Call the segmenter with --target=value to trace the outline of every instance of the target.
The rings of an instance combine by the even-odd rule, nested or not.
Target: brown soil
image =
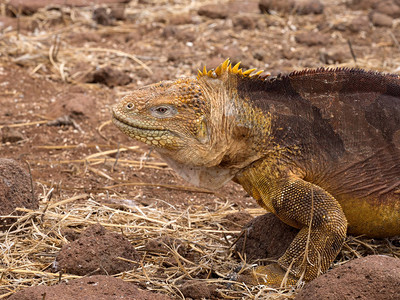
[[[149,290],[156,290],[175,298],[223,298],[280,297],[292,299],[297,290],[283,289],[273,293],[258,286],[249,287],[229,280],[243,263],[233,255],[233,244],[240,235],[240,228],[251,218],[264,213],[239,185],[232,183],[215,192],[189,186],[172,171],[150,148],[129,139],[110,124],[110,106],[135,88],[162,80],[194,75],[204,65],[214,67],[228,57],[234,62],[242,61],[242,67],[264,69],[271,75],[309,67],[356,67],[399,73],[400,7],[397,0],[299,1],[262,1],[179,1],[141,0],[137,1],[41,0],[10,0],[8,5],[0,2],[0,101],[1,157],[17,160],[24,170],[29,162],[35,190],[40,202],[39,210],[32,197],[29,173],[1,160],[0,167],[7,166],[4,177],[15,185],[11,190],[12,201],[23,207],[26,215],[19,217],[9,232],[1,233],[0,292],[5,297],[18,291],[40,293],[46,290],[46,299],[50,299],[52,293],[74,299],[69,293],[74,283],[85,282],[78,287],[82,299],[115,299],[96,294],[96,287],[109,288],[108,294],[125,290],[116,279],[109,277],[95,277],[99,284],[75,278],[102,269],[106,274],[125,271],[116,275]],[[279,230],[291,235],[268,215],[253,221],[247,229],[247,241],[240,240],[236,248],[255,259],[276,256],[286,247],[289,237],[281,240]],[[396,256],[400,246],[398,239],[384,241],[350,238],[338,258],[336,265],[360,255],[386,253]],[[0,205],[6,215],[16,207],[7,201],[5,182],[0,180]],[[90,225],[99,223],[105,228],[81,234]],[[57,257],[61,273],[52,273],[50,269]],[[138,292],[137,300],[151,297]]]
[[[300,293],[296,296],[295,300],[314,300],[321,299],[321,294],[325,300],[353,299],[367,300],[372,299],[380,300],[398,299],[400,294],[400,260],[385,256],[376,255],[366,257],[353,260],[322,275],[313,281],[307,284]]]
[[[134,300],[167,300],[172,299],[164,295],[158,294],[140,290],[133,284],[114,277],[102,275],[96,275],[77,279],[76,279],[51,286],[38,286],[22,290],[8,298],[10,300],[69,300],[74,299],[97,300],[131,299]]]

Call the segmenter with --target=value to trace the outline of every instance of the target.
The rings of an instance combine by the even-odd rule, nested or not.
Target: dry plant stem
[[[347,41],[350,52],[355,64],[357,64],[357,59],[353,49],[352,44],[350,39],[347,40]]]
[[[392,31],[389,31],[389,34],[396,46],[400,51],[400,44],[396,37],[395,36]]]
[[[200,188],[185,186],[161,184],[143,183],[141,182],[126,182],[128,183],[124,183],[108,186],[104,187],[107,189],[112,189],[117,187],[126,186],[143,186],[156,187],[160,187],[177,190],[189,191],[203,193],[214,194],[214,192],[209,190]]]
[[[158,184],[139,182],[128,182],[114,185],[90,189],[83,187],[82,188],[76,187],[71,187],[60,185],[56,188],[59,190],[79,191],[83,190],[93,192],[106,191],[110,191],[112,192],[114,188],[118,187],[129,186],[155,187],[159,187],[174,190],[178,190],[190,192],[194,192],[210,194],[215,194],[219,198],[218,194],[212,191],[198,188],[194,187],[174,185],[162,184]],[[36,181],[39,183],[48,187],[52,187],[53,183],[41,181]],[[97,171],[93,172],[96,174]],[[115,179],[111,179],[115,181]]]
[[[125,148],[121,148],[105,151],[101,152],[90,155],[85,157],[85,160],[89,160],[88,161],[94,158],[101,156],[109,155],[110,154],[114,154],[120,152],[124,152],[130,150],[134,150],[140,148],[137,146],[132,146],[130,147]]]
[[[77,48],[76,51],[80,51],[97,52],[106,52],[113,53],[119,56],[127,57],[131,59],[137,63],[143,68],[150,74],[152,74],[153,73],[151,69],[139,59],[136,56],[126,53],[125,52],[113,49],[99,48]]]
[[[45,124],[49,122],[47,121],[33,121],[35,122],[30,122],[18,124],[1,125],[0,124],[0,129],[6,127],[20,127],[36,125],[41,124]]]
[[[112,122],[113,121],[109,120],[105,122],[100,125],[97,130],[99,134],[104,140],[109,141],[110,141],[109,138],[108,138],[102,133],[102,129],[106,126],[112,124]]]
[[[80,144],[76,145],[48,145],[38,146],[34,146],[34,148],[39,149],[46,149],[50,150],[57,149],[73,149],[78,148],[83,146]],[[113,145],[105,144],[85,144],[84,147],[86,148],[90,148],[105,147],[114,148],[114,146]],[[134,147],[122,147],[131,150],[133,150],[140,149],[133,146]],[[165,165],[167,164],[163,163],[161,164]]]
[[[33,181],[31,169],[30,165],[28,161],[25,161],[25,162],[27,165],[30,179],[31,191],[32,196],[31,201],[33,202],[35,197],[35,193]]]
[[[94,159],[86,160],[88,159],[70,160],[51,161],[33,160],[29,160],[30,163],[38,163],[46,165],[52,165],[69,164],[76,163],[85,164],[89,163],[94,164],[104,163],[104,158],[100,158],[102,159]],[[165,170],[167,166],[165,163],[151,162],[142,167],[146,168],[152,168]],[[127,164],[131,166],[137,167],[141,166],[141,165],[140,161],[130,160],[121,160],[120,158],[119,162],[122,164]],[[113,161],[116,159],[109,158],[109,161]]]

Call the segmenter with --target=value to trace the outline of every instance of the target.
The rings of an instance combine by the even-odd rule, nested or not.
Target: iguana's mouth
[[[165,129],[160,127],[155,127],[145,126],[141,123],[140,122],[136,122],[128,121],[124,119],[121,119],[113,110],[113,116],[112,120],[115,125],[119,128],[131,128],[139,131],[146,132],[159,132],[161,136],[161,134],[168,131],[168,130]]]

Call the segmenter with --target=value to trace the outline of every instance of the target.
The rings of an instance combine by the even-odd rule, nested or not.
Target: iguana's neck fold
[[[240,97],[237,92],[237,79],[235,74],[227,73],[215,79],[208,77],[200,78],[199,82],[202,87],[205,98],[209,101],[210,109],[209,131],[210,139],[210,150],[219,153],[215,161],[209,162],[208,166],[219,166],[223,168],[242,169],[263,156],[271,143],[269,139],[270,135],[271,121],[270,115],[252,106],[248,100]]]

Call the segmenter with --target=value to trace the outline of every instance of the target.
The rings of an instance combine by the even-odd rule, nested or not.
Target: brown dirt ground
[[[262,1],[264,13],[259,12],[258,1],[216,1],[164,0],[137,0],[124,4],[92,5],[80,6],[76,0],[65,6],[56,3],[46,8],[21,9],[6,4],[13,1],[0,1],[0,152],[2,158],[11,158],[26,166],[28,162],[40,204],[39,210],[19,209],[26,212],[8,232],[0,234],[3,259],[0,263],[0,299],[32,285],[52,285],[79,277],[79,275],[52,273],[51,268],[60,249],[91,224],[99,223],[109,230],[120,233],[127,238],[142,256],[139,266],[116,275],[139,285],[141,289],[155,290],[176,298],[270,297],[293,298],[297,291],[289,289],[270,290],[229,281],[232,272],[243,264],[233,255],[232,244],[249,218],[263,213],[239,185],[230,183],[220,190],[213,192],[188,186],[149,148],[129,139],[110,124],[110,106],[134,88],[162,80],[194,75],[204,65],[214,67],[228,57],[234,62],[241,61],[244,68],[254,67],[275,74],[310,67],[358,67],[396,73],[400,72],[400,3],[393,1],[323,0],[323,8],[308,1],[300,6],[279,7],[280,1]],[[398,239],[382,243],[368,239],[350,238],[338,259],[337,264],[364,254],[399,252]],[[28,0],[23,4],[47,2]]]
[[[13,295],[8,299],[13,300],[40,300],[44,299],[53,300],[69,300],[74,299],[97,300],[123,299],[158,300],[170,300],[170,298],[165,295],[157,294],[139,290],[134,284],[115,278],[103,275],[94,275],[73,280],[49,287],[43,286],[36,286],[22,291]]]

